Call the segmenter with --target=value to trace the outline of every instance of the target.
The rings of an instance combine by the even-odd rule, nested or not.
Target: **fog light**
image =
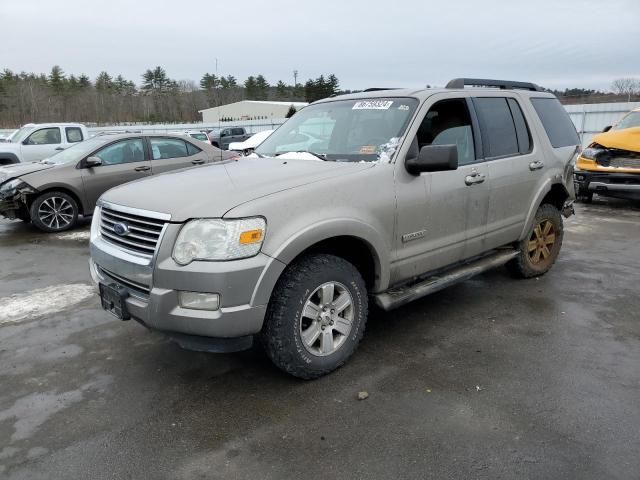
[[[203,310],[209,310],[213,311],[218,309],[220,305],[220,295],[216,293],[202,293],[181,291],[179,294],[179,303],[181,307],[190,309]]]
[[[581,181],[584,180],[585,177],[582,175],[577,175],[577,179]]]

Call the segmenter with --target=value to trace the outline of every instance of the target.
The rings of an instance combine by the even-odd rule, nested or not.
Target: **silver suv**
[[[355,350],[364,333],[370,301],[386,311],[504,263],[518,277],[534,277],[548,272],[560,252],[563,235],[563,217],[572,214],[573,187],[572,170],[580,139],[558,99],[530,83],[455,78],[443,89],[415,90],[373,90],[318,101],[297,113],[257,148],[252,158],[225,162],[139,181],[112,189],[103,195],[94,214],[91,235],[91,272],[100,289],[103,307],[121,319],[133,318],[148,328],[166,333],[185,348],[206,351],[232,351],[246,348],[259,336],[272,362],[288,373],[306,379],[319,377],[341,366]]]

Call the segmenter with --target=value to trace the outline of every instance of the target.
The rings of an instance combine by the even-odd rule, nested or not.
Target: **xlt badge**
[[[424,237],[426,233],[426,230],[422,230],[410,233],[409,233],[402,235],[402,242],[404,243]]]

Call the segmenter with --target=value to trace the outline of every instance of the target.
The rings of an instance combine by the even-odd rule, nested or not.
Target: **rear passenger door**
[[[189,141],[173,137],[148,137],[149,144],[151,155],[152,174],[156,174],[203,164],[206,162],[206,156],[203,150]]]
[[[534,146],[530,130],[517,96],[498,96],[474,97],[473,101],[481,132],[484,157],[491,178],[485,250],[512,242],[518,238],[523,228],[536,187],[543,174],[544,160],[539,149]]]

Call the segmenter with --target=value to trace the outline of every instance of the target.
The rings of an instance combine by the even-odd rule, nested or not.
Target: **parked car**
[[[101,197],[91,225],[91,275],[99,285],[103,308],[121,319],[132,318],[175,339],[182,347],[204,351],[232,351],[249,347],[256,336],[262,341],[269,357],[282,370],[305,379],[316,378],[341,366],[352,355],[364,333],[370,301],[387,311],[504,263],[515,276],[530,278],[546,273],[558,257],[563,239],[563,217],[573,213],[573,166],[580,142],[574,126],[557,98],[530,83],[455,79],[445,89],[369,91],[325,99],[308,106],[287,121],[255,150],[256,158],[148,179],[110,190]],[[282,151],[292,134],[312,126],[317,132],[327,132],[330,142],[317,142],[318,150]],[[136,227],[150,231],[142,240],[126,233]]]
[[[575,181],[575,187],[578,199],[585,202],[591,202],[594,194],[619,198],[640,199],[640,109],[635,109],[627,114],[615,125],[606,127],[602,133],[594,137],[592,143],[582,152],[578,158],[574,175]]]
[[[180,132],[171,132],[171,133],[179,135],[185,135],[200,141],[207,143],[211,145],[211,140],[208,135],[207,133],[200,131],[186,130],[188,131]]]
[[[220,129],[219,131],[213,130],[208,134],[211,141],[212,145],[227,151],[230,143],[237,142],[243,142],[252,136],[246,132],[245,128],[241,127],[228,127]]]
[[[30,222],[45,232],[59,232],[72,228],[76,223],[79,215],[92,215],[97,199],[108,189],[121,184],[165,172],[228,159],[232,154],[190,138],[173,135],[130,133],[99,136],[77,144],[47,159],[37,162],[0,167],[0,215],[12,219],[19,219]],[[131,236],[144,241],[144,232],[132,228]]]
[[[7,133],[0,135],[0,143],[9,142],[10,142],[14,135],[14,134],[18,132],[18,130],[14,130]]]
[[[252,153],[258,145],[259,145],[267,138],[272,134],[274,130],[265,130],[255,134],[248,139],[242,142],[234,142],[229,144],[229,150],[238,152],[244,155],[248,155]]]
[[[8,141],[0,143],[0,165],[38,161],[51,156],[77,143],[89,138],[88,131],[84,125],[71,123],[51,123],[49,124],[27,124],[13,134]]]

